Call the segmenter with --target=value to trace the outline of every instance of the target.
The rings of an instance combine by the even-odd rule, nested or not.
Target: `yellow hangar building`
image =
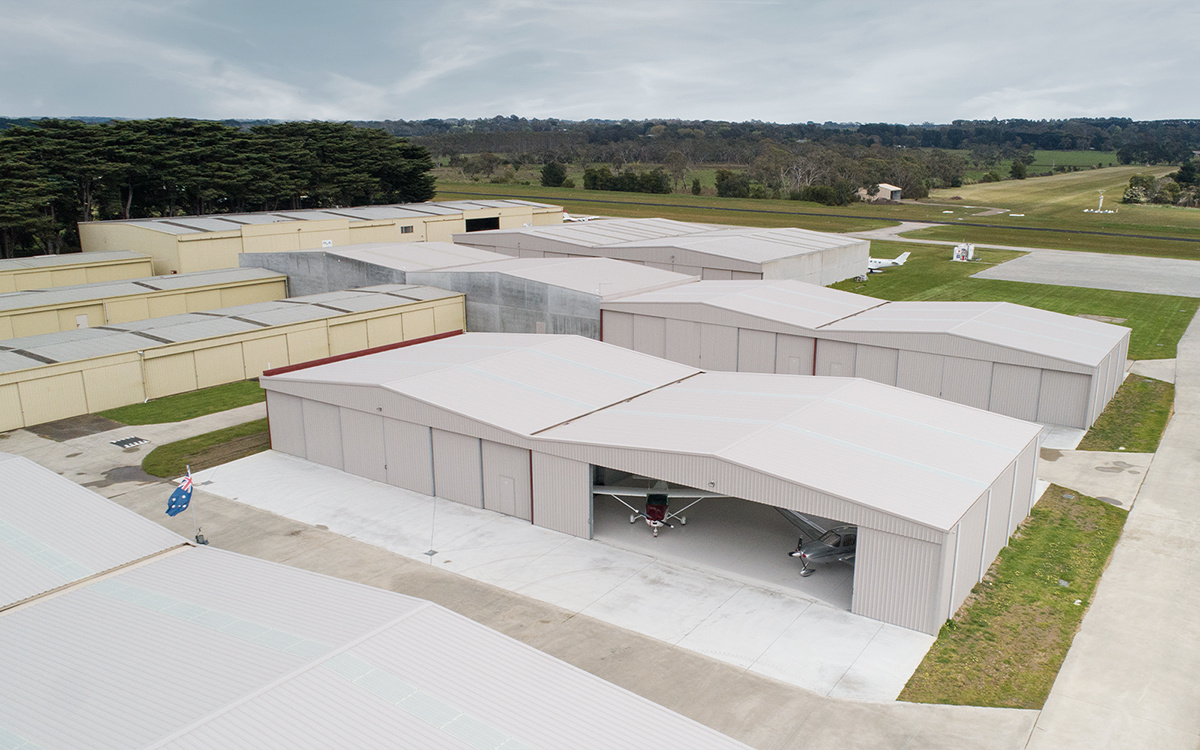
[[[305,210],[86,222],[78,224],[83,252],[133,251],[152,257],[154,274],[203,271],[239,267],[239,253],[282,252],[328,248],[367,243],[438,241],[449,242],[456,233],[557,224],[563,221],[562,207],[519,200],[474,200]]]

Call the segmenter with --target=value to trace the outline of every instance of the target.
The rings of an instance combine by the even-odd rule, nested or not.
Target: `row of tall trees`
[[[347,123],[294,122],[244,127],[182,118],[88,123],[71,120],[39,120],[0,131],[0,250],[6,258],[21,254],[56,253],[78,246],[77,223],[95,220],[424,201],[434,196],[432,161],[426,149],[376,128],[360,128]]]

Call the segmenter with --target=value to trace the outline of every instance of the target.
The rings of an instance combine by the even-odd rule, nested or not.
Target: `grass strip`
[[[1132,359],[1162,359],[1175,357],[1177,344],[1200,305],[1200,299],[997,280],[969,278],[977,272],[1020,255],[1012,251],[977,249],[977,262],[957,263],[950,260],[951,249],[946,247],[872,240],[872,257],[891,257],[908,250],[913,254],[905,266],[870,275],[865,283],[849,280],[831,285],[835,288],[889,300],[943,301],[1004,301],[1074,316],[1083,315],[1099,316],[1132,329],[1128,356]]]
[[[163,478],[181,476],[189,464],[193,472],[209,468],[269,449],[270,443],[267,418],[246,423],[203,434],[157,447],[143,459],[142,468],[146,473]]]
[[[898,698],[910,702],[1035,709],[1041,709],[1086,611],[1126,519],[1126,511],[1052,484],[1024,523],[952,620],[944,624],[935,643]]]
[[[1078,450],[1101,451],[1111,451],[1122,450],[1130,452],[1151,453],[1156,451],[1171,414],[1175,389],[1173,385],[1165,382],[1130,374],[1119,388],[1101,415],[1092,426],[1078,446]]]
[[[208,388],[99,412],[98,415],[128,425],[138,425],[176,422],[264,401],[266,396],[256,380],[247,380]]]

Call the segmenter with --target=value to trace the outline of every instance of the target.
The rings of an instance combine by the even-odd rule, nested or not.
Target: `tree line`
[[[425,148],[376,128],[360,128],[348,123],[296,122],[251,125],[172,119],[88,122],[51,119],[12,124],[0,131],[0,248],[4,257],[61,252],[78,247],[77,222],[199,214],[426,201],[435,194],[431,157]]]

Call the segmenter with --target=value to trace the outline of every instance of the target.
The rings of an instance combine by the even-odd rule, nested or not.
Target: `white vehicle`
[[[879,273],[883,268],[892,267],[898,267],[904,265],[911,253],[905,252],[893,259],[882,259],[868,258],[868,273]]]

